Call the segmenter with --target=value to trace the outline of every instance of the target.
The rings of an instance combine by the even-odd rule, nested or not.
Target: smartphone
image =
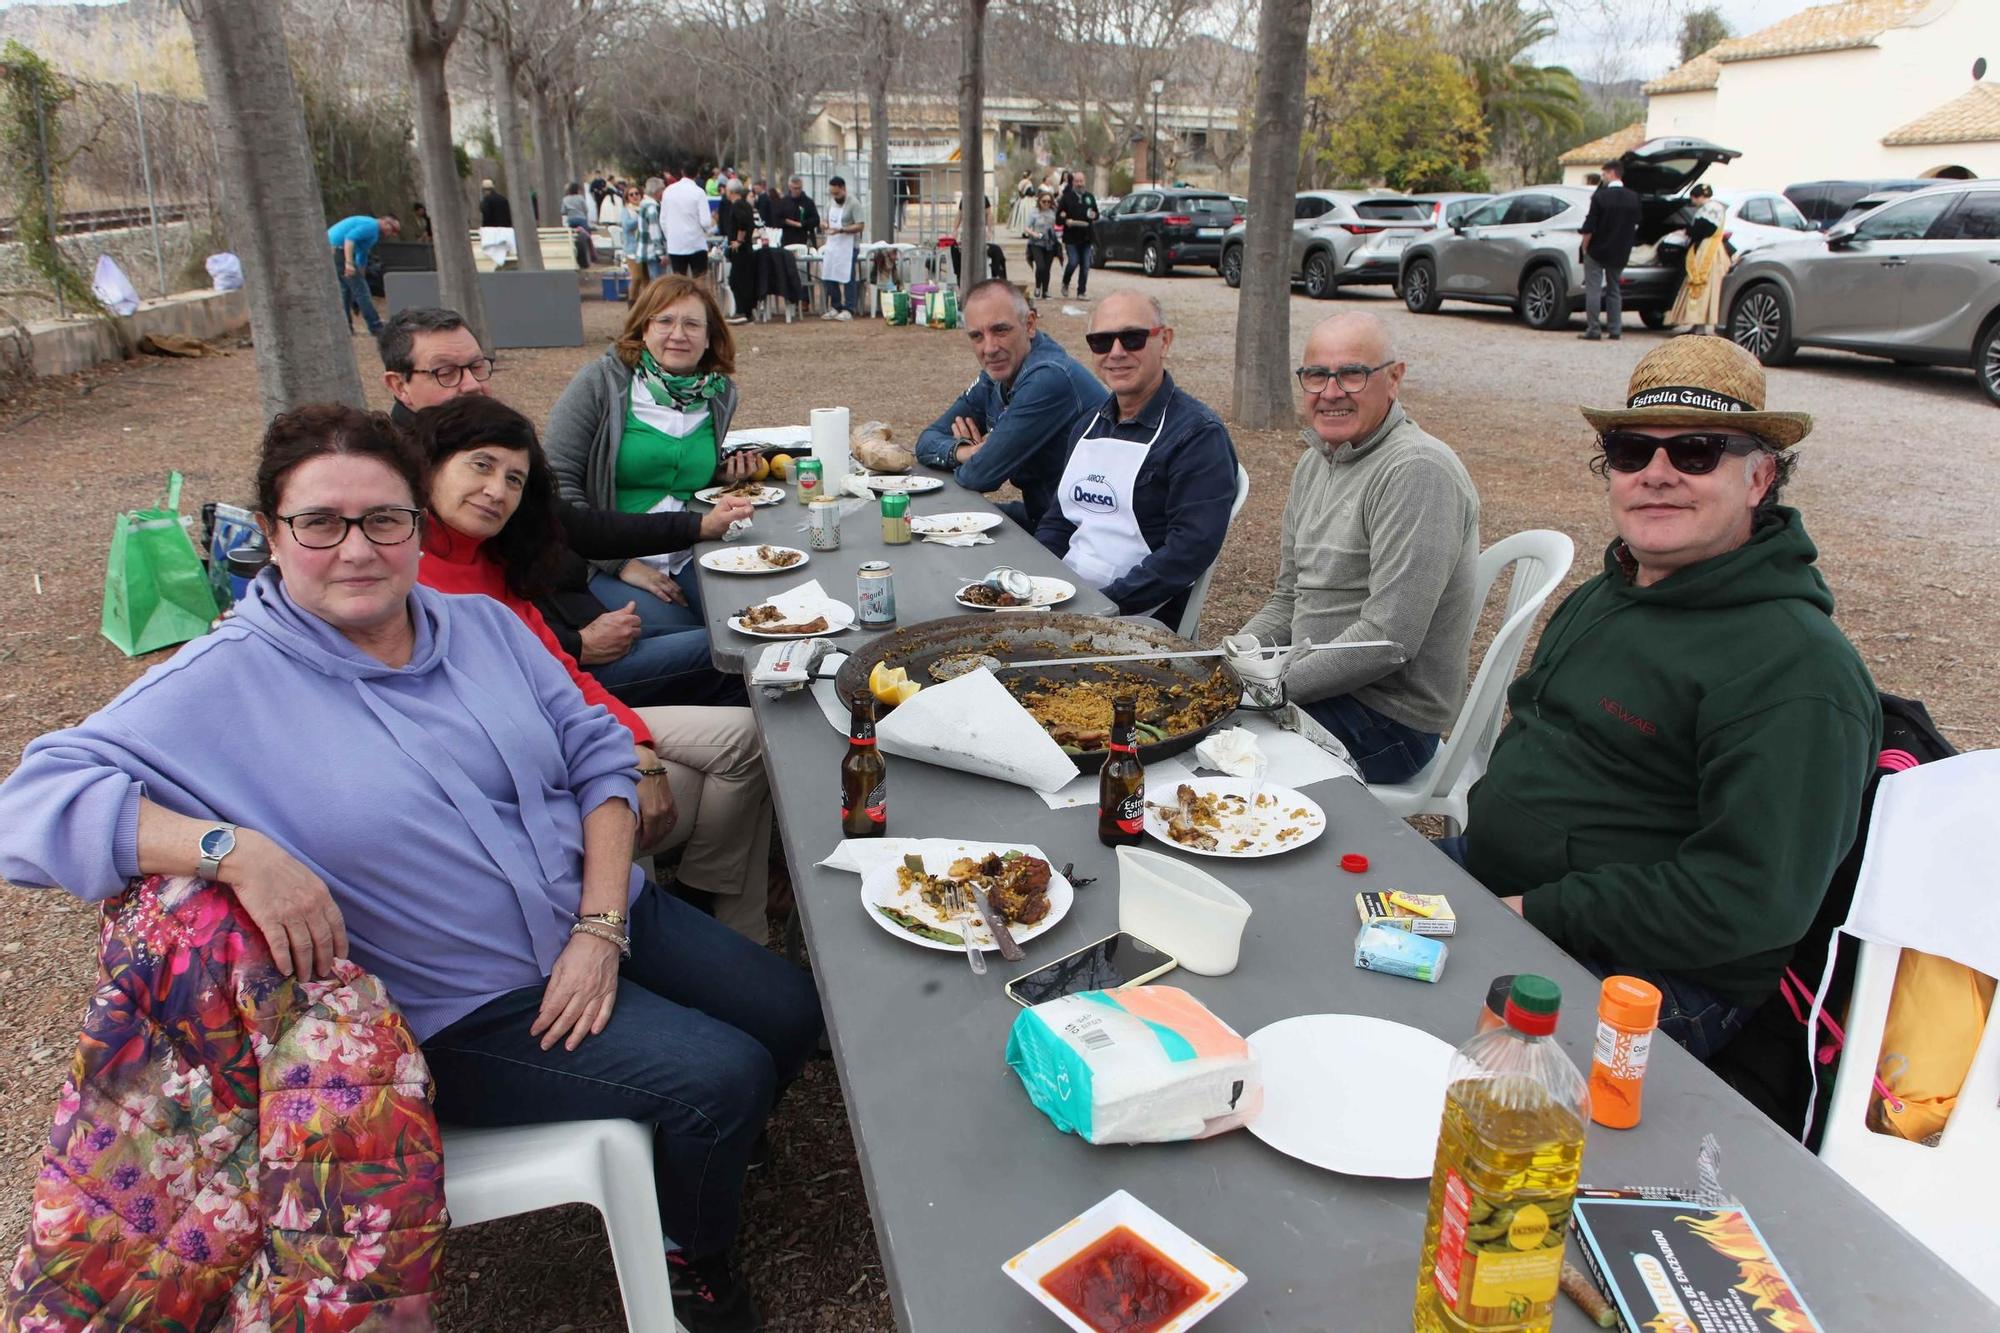
[[[1069,994],[1086,991],[1115,989],[1142,984],[1158,977],[1177,966],[1176,958],[1128,933],[1118,932],[1007,983],[1006,994],[1025,1008]]]

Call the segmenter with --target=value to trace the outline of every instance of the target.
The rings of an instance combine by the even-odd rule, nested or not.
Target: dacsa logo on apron
[[[1118,503],[1116,494],[1103,472],[1092,472],[1073,484],[1071,498],[1077,505],[1093,512],[1108,514],[1118,512]]]

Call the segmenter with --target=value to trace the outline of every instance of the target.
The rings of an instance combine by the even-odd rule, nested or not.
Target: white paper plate
[[[918,535],[959,535],[985,532],[997,527],[1005,520],[1003,515],[990,512],[963,511],[910,517],[911,531]]]
[[[863,909],[869,918],[894,937],[933,950],[963,954],[963,947],[917,937],[874,909],[885,905],[957,933],[958,925],[936,918],[937,914],[913,890],[900,887],[893,864],[864,879],[860,892]],[[1048,894],[1051,911],[1034,926],[1009,926],[1016,943],[1026,944],[1056,926],[1070,910],[1075,894],[1068,880],[1052,865]],[[963,842],[948,856],[933,853],[925,858],[928,872],[941,875],[957,856],[981,857],[1027,846],[1000,842]],[[998,950],[975,906],[968,929],[986,952]]]
[[[1369,1016],[1321,1013],[1280,1020],[1248,1036],[1261,1064],[1265,1093],[1263,1110],[1248,1126],[1250,1132],[1278,1151],[1324,1169],[1351,1175],[1414,1179],[1432,1174],[1453,1046],[1419,1029]]]
[[[864,477],[865,484],[869,489],[878,493],[895,493],[916,494],[933,492],[942,489],[944,482],[936,477],[917,475],[885,475],[877,474]]]
[[[974,610],[999,612],[1044,610],[1072,599],[1076,594],[1076,586],[1064,580],[1050,577],[1030,576],[1033,587],[1030,603],[1022,606],[1002,607],[985,605],[965,599],[963,587],[954,594],[954,600],[961,605]]]
[[[796,553],[801,559],[786,565],[773,565],[765,562],[759,554],[760,546],[737,545],[717,548],[702,554],[697,560],[702,568],[721,573],[748,575],[759,575],[785,572],[802,568],[810,559],[809,553],[801,549],[773,545],[772,550]]]
[[[1196,778],[1147,791],[1144,831],[1168,847],[1191,854],[1232,859],[1258,858],[1291,851],[1315,841],[1327,827],[1324,813],[1314,800],[1291,788],[1265,783],[1259,792],[1252,780],[1232,777]],[[1187,785],[1199,795],[1234,796],[1249,802],[1256,791],[1257,808],[1233,817],[1225,813],[1220,830],[1207,830],[1219,843],[1215,851],[1179,843],[1169,836],[1167,819],[1156,810],[1155,805],[1174,805],[1178,786]],[[1281,831],[1297,828],[1299,832],[1280,841]],[[1247,840],[1251,845],[1235,851],[1236,844]]]
[[[760,495],[751,500],[754,507],[764,507],[777,504],[786,500],[788,494],[784,488],[765,484]],[[695,500],[712,504],[716,499],[729,486],[713,486],[697,491],[694,496]]]
[[[836,633],[851,627],[855,620],[855,613],[851,607],[842,602],[830,602],[826,616],[828,628],[817,633],[827,634]],[[816,635],[784,634],[774,634],[759,629],[746,627],[739,616],[730,616],[727,621],[728,626],[738,632],[753,637],[785,640],[812,637]]]
[[[1246,1283],[1246,1275],[1122,1188],[1003,1264],[1003,1271],[1075,1333],[1093,1333],[1093,1328],[1074,1315],[1041,1286],[1041,1279],[1118,1227],[1128,1227],[1209,1288],[1205,1296],[1159,1329],[1159,1333],[1179,1333],[1192,1327]]]

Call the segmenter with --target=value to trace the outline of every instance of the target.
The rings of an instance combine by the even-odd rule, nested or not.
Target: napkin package
[[[1211,1137],[1249,1122],[1262,1107],[1263,1093],[1258,1059],[1246,1041],[1188,993],[1174,987],[1151,985],[1065,996],[1024,1010],[1015,1020],[1005,1055],[1034,1105],[1059,1128],[1095,1144],[1166,1142]]]

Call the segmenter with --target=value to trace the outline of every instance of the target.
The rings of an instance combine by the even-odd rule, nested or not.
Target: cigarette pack
[[[1457,927],[1455,915],[1445,895],[1419,895],[1393,891],[1361,891],[1354,896],[1361,924],[1376,924],[1410,931],[1420,935],[1453,936]],[[1428,916],[1402,902],[1430,908]]]

